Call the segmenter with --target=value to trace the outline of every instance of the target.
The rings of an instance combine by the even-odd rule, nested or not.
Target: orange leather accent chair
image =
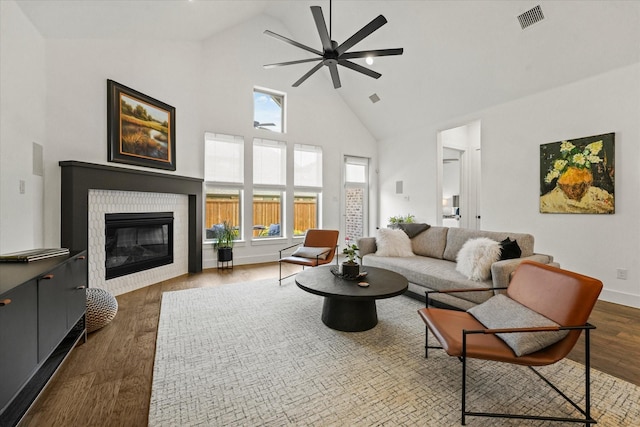
[[[465,416],[535,419],[551,421],[582,422],[588,425],[597,423],[590,415],[590,370],[589,331],[596,328],[587,322],[602,288],[602,281],[555,267],[530,261],[523,261],[516,270],[505,293],[509,298],[557,323],[557,327],[537,327],[488,329],[472,315],[466,312],[429,307],[429,294],[435,292],[427,292],[427,307],[417,311],[426,325],[425,357],[428,357],[428,348],[443,348],[448,355],[459,358],[462,363],[462,393],[461,424],[465,426]],[[527,366],[539,377],[554,389],[580,412],[584,418],[568,418],[466,411],[466,358],[482,359]],[[566,357],[575,345],[583,331],[585,332],[585,405],[582,409],[532,367],[550,365]],[[566,336],[553,344],[532,353],[519,356],[496,334],[520,332],[536,334],[545,331],[568,331]],[[430,346],[428,340],[429,329],[442,346]],[[458,289],[439,292],[459,292]]]
[[[282,263],[287,263],[300,265],[303,267],[314,267],[331,263],[336,254],[339,230],[308,229],[306,233],[302,246],[293,253],[287,256],[283,256],[283,252],[300,245],[300,243],[290,246],[279,251],[279,284],[281,285],[282,280],[292,276],[297,273],[282,277]],[[323,249],[317,252],[318,247]]]

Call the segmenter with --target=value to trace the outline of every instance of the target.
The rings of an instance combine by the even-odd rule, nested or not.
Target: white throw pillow
[[[403,230],[399,229],[380,228],[377,233],[376,240],[376,244],[377,248],[376,255],[380,256],[399,257],[415,256],[412,250],[411,241],[407,234]]]
[[[471,280],[478,281],[486,281],[491,275],[491,265],[500,259],[501,253],[501,247],[499,242],[488,238],[480,237],[482,238],[470,239],[464,243],[457,256],[457,261],[456,270]]]

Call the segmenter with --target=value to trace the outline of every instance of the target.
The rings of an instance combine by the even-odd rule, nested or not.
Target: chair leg
[[[428,358],[428,347],[429,349],[428,342],[428,337],[429,331],[428,326],[425,325],[425,358]]]
[[[462,364],[462,388],[461,392],[462,396],[461,409],[461,425],[466,425],[465,415],[466,407],[465,408],[466,400],[466,341],[466,334],[463,330],[463,335],[462,354],[461,358]]]
[[[586,420],[592,420],[590,413],[590,399],[591,397],[590,388],[590,329],[585,329],[585,416]],[[586,421],[585,426],[589,427],[590,423]]]
[[[281,286],[282,276],[282,264],[283,263],[279,262],[279,286]]]

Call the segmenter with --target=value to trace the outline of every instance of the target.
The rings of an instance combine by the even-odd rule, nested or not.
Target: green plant
[[[411,214],[407,214],[406,216],[393,216],[389,218],[389,222],[390,224],[409,223],[414,223],[415,219],[415,216]]]
[[[358,254],[357,256],[357,251],[359,251],[359,249],[355,243],[344,248],[342,253],[345,254],[348,258],[346,262],[352,264],[356,264],[355,260],[356,258],[361,259],[361,258]]]
[[[234,241],[238,236],[238,230],[225,220],[222,224],[215,226],[215,233],[216,241],[214,244],[214,249],[225,248],[232,248]]]

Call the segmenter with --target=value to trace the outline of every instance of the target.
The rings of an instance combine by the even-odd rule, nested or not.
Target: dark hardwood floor
[[[89,335],[87,343],[80,345],[76,348],[24,419],[20,426],[146,426],[150,399],[156,337],[162,292],[192,288],[218,286],[225,284],[273,278],[273,286],[278,286],[278,263],[236,266],[233,270],[207,270],[202,273],[184,276],[118,296],[119,312],[115,319],[106,327]],[[604,302],[598,302],[590,320],[597,328],[592,334],[591,358],[593,367],[640,386],[640,310]],[[578,344],[569,357],[581,362],[584,345]],[[300,267],[283,265],[285,271],[294,271]]]

